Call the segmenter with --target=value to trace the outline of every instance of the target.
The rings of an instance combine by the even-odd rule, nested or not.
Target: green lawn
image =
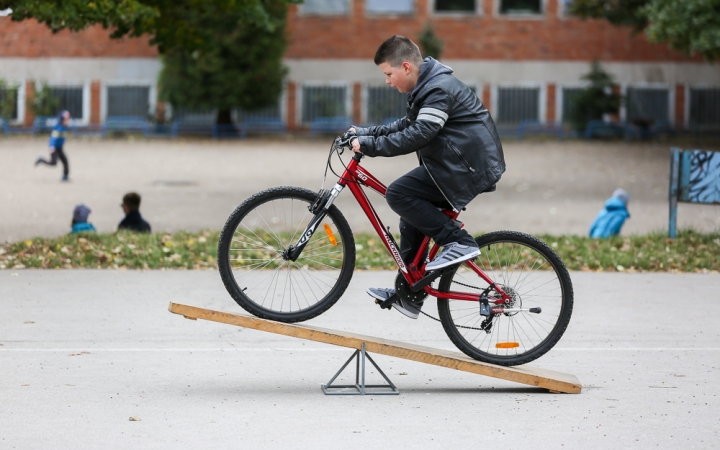
[[[114,234],[91,234],[69,235],[53,239],[38,238],[9,244],[0,244],[0,269],[45,268],[116,268],[139,269],[213,269],[217,267],[216,254],[219,232],[205,231],[197,233],[180,232],[173,234],[137,234],[126,232]],[[674,241],[662,233],[597,240],[576,236],[538,236],[555,249],[570,270],[603,271],[703,272],[720,270],[720,233],[703,234],[691,231],[682,231]],[[364,233],[356,235],[357,269],[394,269],[394,262],[376,235]]]

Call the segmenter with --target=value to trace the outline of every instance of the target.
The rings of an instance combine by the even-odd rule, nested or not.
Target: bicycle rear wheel
[[[282,254],[292,244],[296,243],[314,215],[307,208],[316,200],[316,193],[298,187],[280,187],[263,191],[254,195],[238,206],[228,219],[221,233],[218,248],[218,263],[221,276],[228,292],[239,305],[252,314],[263,318],[285,322],[296,322],[310,319],[329,309],[343,294],[352,276],[355,262],[355,244],[349,225],[338,209],[333,204],[296,261],[285,259]]]
[[[447,335],[460,350],[472,358],[489,363],[507,366],[523,364],[537,359],[551,349],[559,340],[568,326],[573,306],[573,289],[569,274],[563,262],[551,248],[538,239],[523,233],[508,231],[500,231],[477,237],[476,241],[482,252],[475,263],[513,300],[504,307],[516,309],[541,308],[541,312],[537,314],[526,311],[493,314],[487,317],[480,315],[480,303],[471,301],[437,299],[440,318]],[[445,292],[450,291],[473,292],[479,294],[488,287],[487,283],[465,264],[461,264],[455,270],[441,277],[438,290]],[[490,302],[501,299],[498,293],[491,289],[488,295]]]

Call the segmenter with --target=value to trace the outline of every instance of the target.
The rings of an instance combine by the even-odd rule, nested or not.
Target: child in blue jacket
[[[605,202],[604,209],[600,211],[591,226],[589,233],[590,238],[607,238],[613,236],[619,235],[621,229],[625,221],[630,215],[627,209],[627,204],[629,200],[629,195],[623,188],[617,188],[610,199]]]
[[[63,172],[62,181],[68,181],[69,169],[68,161],[63,149],[65,138],[65,133],[67,132],[70,121],[70,111],[62,111],[58,117],[57,125],[56,125],[51,133],[49,144],[49,148],[51,155],[51,159],[48,161],[41,157],[36,160],[35,165],[42,164],[46,164],[52,166],[56,165],[59,158],[63,165]]]
[[[81,204],[76,206],[73,212],[72,228],[71,233],[72,234],[83,232],[96,232],[95,228],[92,224],[88,222],[88,217],[92,209],[83,204]]]

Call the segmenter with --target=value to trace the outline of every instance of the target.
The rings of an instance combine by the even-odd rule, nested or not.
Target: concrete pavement
[[[400,389],[400,396],[335,397],[322,395],[320,388],[353,352],[345,349],[205,321],[189,321],[166,311],[168,301],[243,313],[225,291],[215,271],[0,271],[0,449],[144,448],[470,448],[714,448],[720,428],[720,329],[715,322],[720,315],[720,276],[689,274],[571,273],[576,293],[574,313],[568,331],[555,349],[530,365],[576,374],[585,388],[580,395],[557,395],[503,381],[378,355],[375,359]],[[393,272],[356,272],[347,293],[332,309],[309,324],[444,348],[454,348],[439,324],[423,317],[414,322],[393,311],[380,310],[363,291],[368,286],[386,286],[393,280]]]

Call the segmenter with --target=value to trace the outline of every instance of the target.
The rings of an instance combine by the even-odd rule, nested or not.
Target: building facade
[[[590,71],[590,63],[595,59],[613,76],[624,98],[619,121],[648,120],[678,128],[720,126],[720,67],[670,50],[666,45],[649,43],[642,34],[632,36],[627,28],[615,27],[604,21],[582,21],[567,14],[567,0],[307,0],[301,5],[290,7],[287,29],[289,44],[284,60],[290,71],[281,101],[268,114],[280,116],[290,129],[305,129],[316,117],[345,116],[355,123],[380,123],[404,115],[404,97],[384,85],[384,77],[372,61],[377,46],[394,33],[417,39],[428,23],[444,44],[441,61],[455,70],[455,75],[475,91],[502,126],[523,123],[566,124],[572,111],[572,95],[584,86],[581,77]],[[0,94],[17,96],[17,108],[9,122],[29,125],[33,119],[25,101],[41,83],[46,83],[81,124],[100,124],[109,116],[131,116],[156,114],[157,78],[161,65],[156,49],[145,39],[109,40],[108,31],[96,26],[78,33],[64,31],[53,35],[45,26],[33,21],[11,22],[9,17],[0,17],[0,76],[16,90]]]

